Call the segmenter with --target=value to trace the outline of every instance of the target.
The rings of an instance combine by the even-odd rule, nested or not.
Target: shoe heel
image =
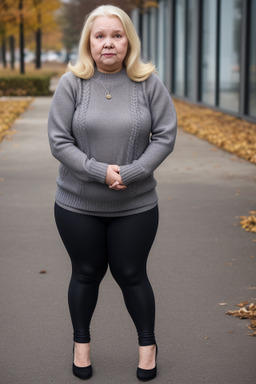
[[[158,347],[156,343],[156,351],[155,356],[156,364],[154,368],[152,369],[143,369],[138,367],[137,370],[137,377],[139,381],[145,382],[153,380],[157,375],[157,363]]]
[[[90,365],[86,367],[77,367],[74,363],[74,344],[73,347],[73,365],[72,369],[73,375],[83,380],[86,380],[91,378],[93,373],[92,368],[92,366]]]

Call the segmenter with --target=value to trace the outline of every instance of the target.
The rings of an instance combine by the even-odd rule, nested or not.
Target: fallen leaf
[[[228,304],[226,303],[219,303],[220,306],[226,306]]]
[[[250,122],[206,107],[196,105],[174,98],[173,97],[179,123],[179,128],[213,144],[220,148],[256,164],[256,124]],[[212,148],[211,151],[216,151],[216,148]]]
[[[240,224],[244,230],[251,232],[256,233],[256,215],[254,214],[253,214],[249,216],[241,216],[240,219]],[[254,212],[256,211],[252,211],[250,212]]]
[[[11,139],[10,135],[12,135],[17,131],[13,130],[10,130],[13,123],[20,114],[24,112],[31,103],[33,100],[31,97],[30,99],[22,100],[0,100],[0,143],[3,139],[4,138]]]
[[[245,302],[242,302],[238,304],[235,305],[238,307],[243,307],[249,303],[248,301],[243,301]]]
[[[226,314],[231,315],[237,317],[241,319],[247,319],[251,321],[251,324],[247,327],[251,330],[252,330],[256,329],[256,304],[252,303],[248,306],[247,304],[249,303],[247,300],[236,305],[237,307],[241,307],[242,306],[243,307],[239,309],[234,311],[230,311],[226,312]],[[248,335],[250,336],[256,336],[256,331],[255,331],[251,334]]]
[[[46,274],[48,272],[46,270],[42,270],[38,273],[42,274]]]
[[[251,320],[251,324],[247,327],[251,330],[252,330],[256,329],[256,320]]]

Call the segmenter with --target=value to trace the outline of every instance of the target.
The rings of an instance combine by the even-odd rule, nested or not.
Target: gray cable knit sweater
[[[94,215],[107,216],[120,216],[143,212],[152,208],[157,205],[156,182],[152,173],[173,150],[176,136],[176,113],[171,97],[157,75],[153,74],[144,82],[134,82],[127,75],[124,67],[120,72],[113,74],[105,74],[96,70],[94,76],[88,80],[84,80],[75,76],[72,72],[65,73],[60,80],[52,101],[48,122],[48,128],[49,140],[52,153],[60,162],[59,175],[57,181],[56,201],[60,206],[73,211]],[[127,189],[120,191],[111,190],[105,183],[106,172],[108,164],[116,164],[120,166],[120,175]],[[107,92],[111,93],[111,99],[106,98]]]

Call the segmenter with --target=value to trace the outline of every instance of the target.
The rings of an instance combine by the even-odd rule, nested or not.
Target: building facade
[[[256,123],[256,0],[160,0],[158,1],[144,1],[142,8],[135,8],[132,12],[132,19],[141,38],[143,57],[152,60],[156,65],[159,74],[169,91],[173,96],[221,110],[249,120]]]

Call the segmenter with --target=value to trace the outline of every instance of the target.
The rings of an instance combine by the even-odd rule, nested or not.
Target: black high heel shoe
[[[156,343],[156,356],[155,354],[156,363],[155,367],[152,369],[143,369],[138,367],[137,370],[137,376],[138,380],[145,382],[152,380],[157,376],[157,361],[158,347]]]
[[[90,365],[86,367],[78,367],[73,363],[73,372],[74,376],[75,376],[83,380],[86,380],[91,378],[92,376],[92,366]],[[73,361],[74,359],[74,344],[73,346]]]

